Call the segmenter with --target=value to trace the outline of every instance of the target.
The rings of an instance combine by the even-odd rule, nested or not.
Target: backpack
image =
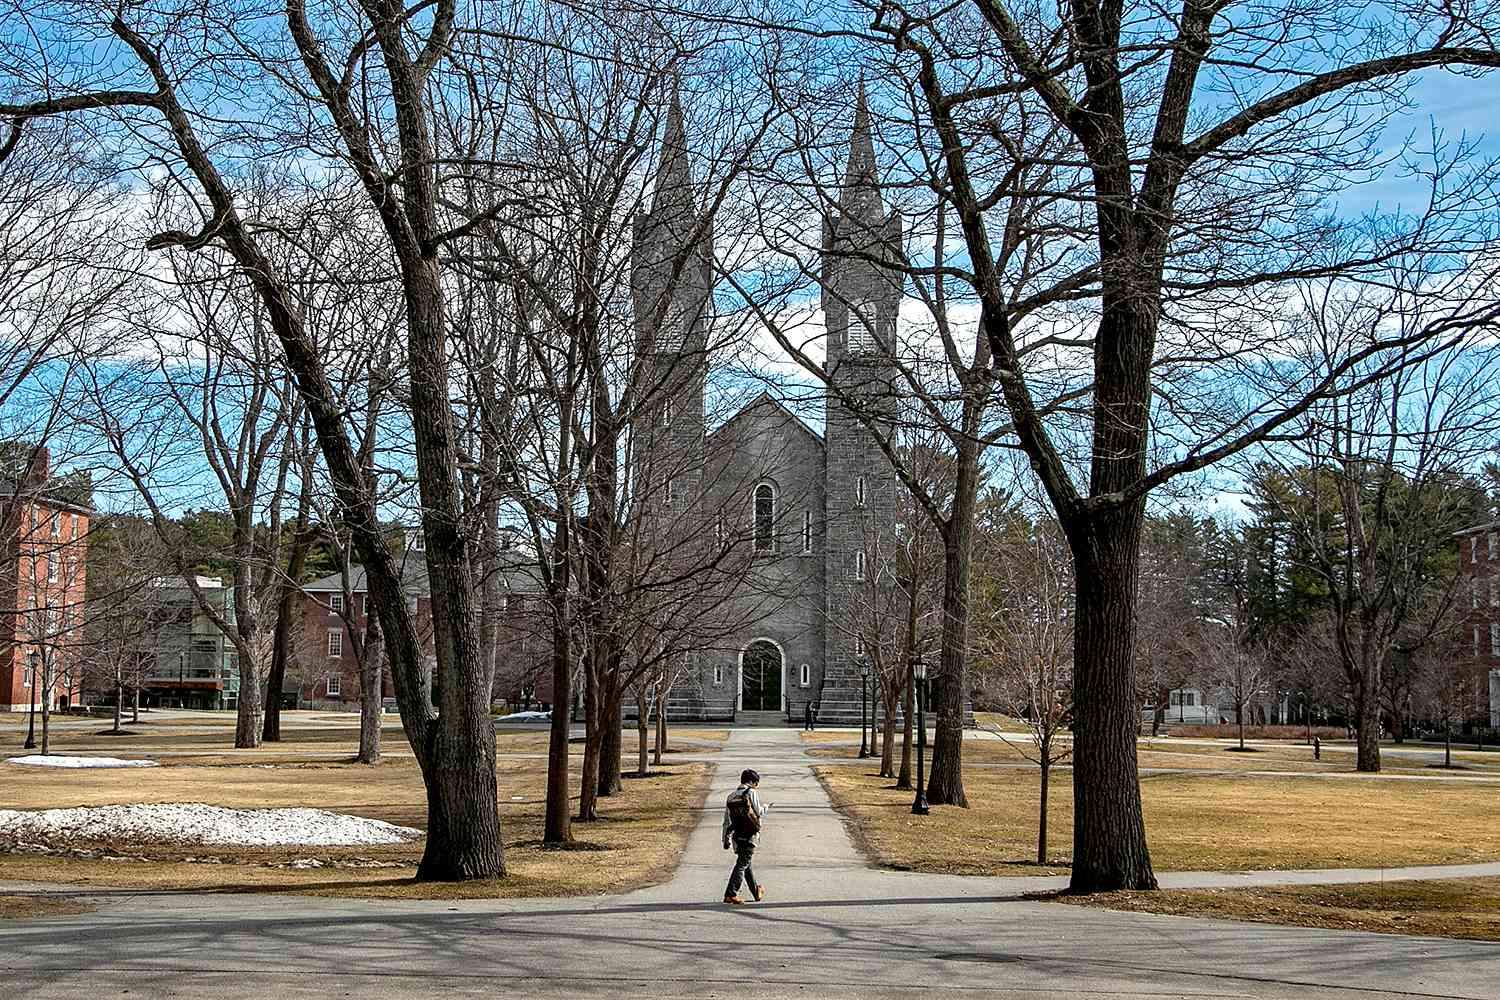
[[[761,831],[761,823],[752,805],[749,790],[745,789],[742,793],[733,793],[726,803],[730,818],[731,828],[735,837],[742,840],[750,839]]]

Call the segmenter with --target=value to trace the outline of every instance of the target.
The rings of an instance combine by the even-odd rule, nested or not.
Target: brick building
[[[27,470],[11,479],[0,500],[0,544],[4,559],[0,564],[0,711],[29,711],[32,705],[64,708],[79,703],[82,694],[83,616],[87,575],[87,537],[91,515],[88,480],[85,476],[52,477],[46,448],[30,448],[10,442],[0,446],[0,460],[23,454],[22,463],[4,463]]]
[[[1458,599],[1469,653],[1475,666],[1476,701],[1487,702],[1487,725],[1500,728],[1500,521],[1466,528],[1456,534],[1460,580]]]
[[[360,705],[360,663],[358,653],[373,607],[363,566],[352,565],[347,580],[337,573],[303,585],[302,639],[298,653],[300,677],[297,701],[300,707],[357,709]],[[544,627],[545,620],[534,556],[515,533],[502,532],[503,551],[513,553],[513,558],[501,560],[499,569],[502,613],[496,623],[497,660],[496,697],[514,705],[533,706],[550,702],[550,631]],[[415,611],[427,670],[433,667],[432,601],[420,532],[413,532],[402,562],[402,579],[408,607]],[[388,662],[383,667],[382,699],[395,698]]]

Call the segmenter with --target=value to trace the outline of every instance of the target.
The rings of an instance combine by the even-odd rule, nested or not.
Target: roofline
[[[824,438],[805,423],[801,417],[780,401],[763,389],[757,396],[727,418],[712,431],[707,433],[710,438],[724,429],[731,423],[765,400],[788,418],[799,428],[814,439],[820,447],[825,445]]]
[[[1472,526],[1461,529],[1452,533],[1451,537],[1465,537],[1475,532],[1493,529],[1500,528],[1500,520],[1493,521]]]

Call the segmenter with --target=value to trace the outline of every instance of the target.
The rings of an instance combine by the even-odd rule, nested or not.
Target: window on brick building
[[[328,677],[326,681],[326,692],[329,697],[337,697],[341,696],[341,677],[336,674]]]
[[[1495,559],[1500,553],[1500,535],[1496,532],[1492,531],[1487,533],[1487,554],[1489,559]]]
[[[342,594],[334,594],[330,596],[330,608],[332,612],[341,614],[344,610],[344,598]]]
[[[343,640],[343,633],[341,629],[329,629],[327,635],[327,654],[329,658],[338,658],[342,656]]]
[[[59,537],[61,529],[61,512],[54,512],[51,517],[51,522],[50,529],[52,537],[56,538]]]
[[[1477,609],[1479,606],[1479,581],[1475,578],[1470,578],[1470,587],[1471,609]]]
[[[1490,651],[1492,656],[1500,656],[1500,623],[1492,623],[1490,626]]]
[[[1470,549],[1471,563],[1477,563],[1478,544],[1479,540],[1477,535],[1470,537]]]
[[[854,637],[854,654],[857,656],[863,656],[865,653],[865,642],[862,635],[856,634]]]
[[[48,583],[57,583],[59,578],[59,570],[60,560],[58,552],[54,550],[48,553],[47,560],[47,577]]]
[[[713,683],[717,686],[723,684],[723,668],[721,664],[716,664],[714,668]]]

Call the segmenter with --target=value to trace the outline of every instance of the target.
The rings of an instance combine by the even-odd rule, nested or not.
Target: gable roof
[[[819,449],[824,447],[823,437],[806,424],[799,416],[784,404],[770,395],[768,391],[762,390],[756,397],[725,420],[721,424],[708,434],[708,438],[713,438],[754,410],[764,405],[769,405],[781,414],[813,440]]]

